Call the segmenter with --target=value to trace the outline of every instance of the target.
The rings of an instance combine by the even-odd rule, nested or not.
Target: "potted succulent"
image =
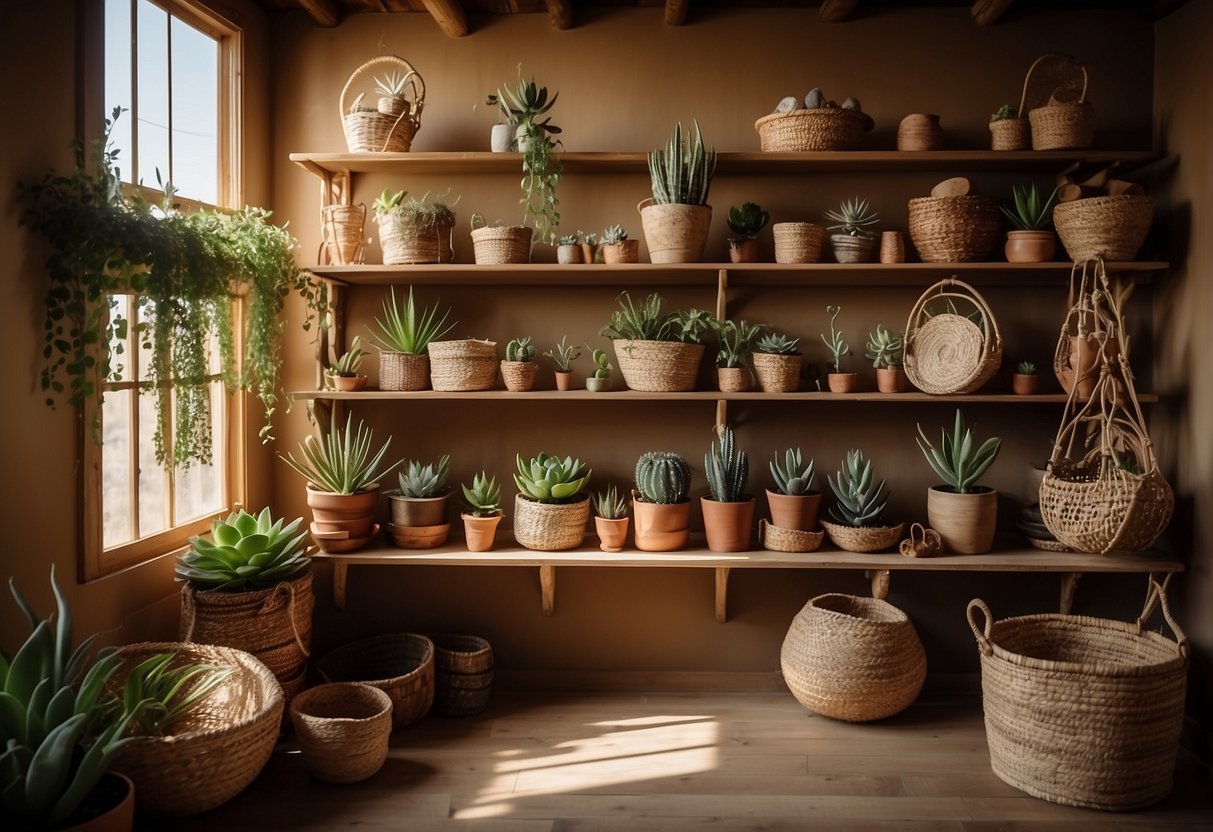
[[[875,251],[879,235],[874,227],[879,223],[879,215],[871,209],[869,202],[858,197],[841,202],[839,209],[825,211],[825,218],[833,223],[826,228],[837,233],[829,234],[835,259],[839,263],[863,263],[870,262]]]
[[[386,391],[415,391],[425,389],[429,382],[429,357],[427,352],[429,344],[450,332],[457,322],[448,322],[450,309],[440,312],[439,304],[424,309],[418,316],[411,285],[407,300],[402,310],[395,302],[394,285],[382,305],[383,318],[374,318],[380,331],[371,333],[380,352],[379,369],[379,389]]]
[[[865,355],[867,359],[871,360],[875,369],[877,388],[881,393],[900,393],[909,390],[909,381],[903,368],[904,345],[901,333],[894,334],[878,323],[875,330],[869,333]]]
[[[377,109],[380,113],[394,117],[405,116],[409,114],[410,107],[409,102],[405,94],[410,79],[409,75],[393,70],[383,77],[374,77],[376,90],[380,95],[377,104]]]
[[[530,392],[533,388],[538,368],[536,361],[536,348],[531,342],[531,338],[527,336],[510,340],[506,348],[506,357],[501,363],[501,373],[507,389],[512,392]]]
[[[990,437],[978,447],[958,408],[951,434],[942,428],[939,448],[932,446],[919,424],[917,441],[921,451],[933,470],[944,480],[944,484],[929,487],[927,511],[929,525],[938,532],[946,549],[959,554],[981,554],[989,551],[993,543],[997,513],[997,492],[993,489],[975,484],[997,458],[1001,443],[1000,438]]]
[[[1056,235],[1048,229],[1058,192],[1056,187],[1047,198],[1042,198],[1036,185],[1032,183],[1027,185],[1015,185],[1012,190],[1013,200],[1011,206],[1001,205],[1001,210],[1012,226],[1012,230],[1008,231],[1005,252],[1008,262],[1047,262],[1053,259],[1056,249]]]
[[[343,353],[336,362],[325,369],[325,376],[328,386],[337,391],[349,392],[362,391],[367,385],[367,375],[357,373],[367,352],[361,348],[361,337],[355,336],[352,340],[349,350]]]
[[[571,389],[571,381],[572,377],[571,364],[582,355],[579,346],[567,344],[567,335],[550,350],[545,352],[544,356],[550,359],[554,367],[556,385],[557,391],[567,391]]]
[[[462,491],[469,510],[461,515],[464,526],[466,546],[470,552],[480,552],[492,550],[497,527],[504,515],[500,505],[500,490],[494,478],[482,471],[473,477],[472,485],[462,484]]]
[[[1014,151],[1030,149],[1030,129],[1029,120],[1025,117],[1018,117],[1015,108],[1010,104],[1004,104],[990,116],[989,127],[991,134],[991,149],[997,151]]]
[[[699,262],[706,243],[713,209],[707,203],[712,179],[716,166],[716,151],[704,146],[699,125],[695,121],[693,134],[684,141],[682,124],[678,123],[664,150],[650,151],[648,158],[653,197],[641,201],[638,206],[651,261],[655,263]]]
[[[428,193],[419,198],[407,197],[407,191],[401,190],[394,194],[385,189],[372,205],[379,229],[384,265],[451,263],[454,257],[452,234],[456,215],[447,204],[438,200],[431,200]]]
[[[758,339],[752,354],[753,367],[761,389],[765,392],[796,392],[799,386],[801,366],[803,358],[799,349],[799,339],[791,339],[785,333],[771,332]]]
[[[635,471],[635,489],[633,493],[633,516],[635,520],[634,538],[636,547],[641,551],[661,552],[682,550],[688,540],[690,505],[689,494],[691,475],[689,464],[685,458],[673,452],[647,452],[638,459]]]
[[[755,498],[746,493],[748,478],[748,452],[737,449],[732,426],[725,425],[717,428],[718,435],[705,455],[705,473],[709,486],[710,495],[701,498],[708,549],[718,552],[747,551],[750,547]]]
[[[558,264],[564,265],[579,264],[583,262],[581,244],[581,237],[582,233],[579,229],[576,233],[562,235],[557,238],[556,251]]]
[[[1012,377],[1013,392],[1018,395],[1034,395],[1039,392],[1040,378],[1037,366],[1033,361],[1022,361],[1017,364]]]
[[[769,214],[756,203],[747,202],[737,206],[730,206],[727,222],[730,229],[736,236],[728,239],[730,261],[734,263],[752,263],[758,261],[758,251],[757,234],[769,223]]]
[[[836,329],[835,322],[841,310],[840,306],[831,305],[826,308],[830,316],[830,336],[828,340],[823,333],[820,337],[829,350],[832,358],[828,363],[827,382],[831,393],[851,393],[858,389],[858,373],[852,372],[845,373],[841,371],[841,358],[850,354],[849,346],[842,332]]]
[[[586,388],[591,392],[608,392],[612,386],[611,372],[614,368],[609,362],[607,353],[603,350],[594,348],[591,354],[595,367],[591,374],[586,380]]]
[[[751,373],[748,365],[749,359],[762,334],[762,327],[745,321],[735,322],[728,320],[712,319],[710,325],[719,338],[719,349],[717,355],[717,372],[719,389],[723,392],[744,392],[751,388]]]
[[[517,487],[514,537],[521,547],[542,551],[556,551],[577,548],[583,541],[589,516],[590,496],[584,492],[592,473],[581,461],[567,456],[563,459],[544,453],[525,461],[519,454],[516,458],[517,472],[513,477]]]
[[[398,473],[398,488],[385,492],[389,502],[391,520],[389,531],[395,543],[403,548],[434,548],[446,542],[450,524],[447,520],[449,455],[444,455],[435,461],[423,465],[419,460],[408,460]]]
[[[612,484],[606,489],[597,493],[594,498],[595,528],[600,541],[601,550],[607,552],[619,552],[625,547],[629,522],[626,495],[620,494]]]
[[[620,224],[614,224],[605,229],[602,236],[601,250],[604,263],[610,264],[621,263],[638,263],[639,249],[639,240],[629,239],[628,233]]]
[[[639,309],[634,305],[628,292],[624,291],[617,298],[619,307],[599,333],[612,340],[625,382],[629,389],[650,392],[684,392],[694,389],[699,365],[705,349],[701,337],[712,319],[707,312],[697,309],[681,310],[664,314],[660,311],[664,299],[656,293],[650,294]]]
[[[810,532],[816,531],[822,493],[812,489],[814,474],[814,460],[810,458],[806,464],[803,460],[800,449],[789,448],[781,453],[777,452],[768,465],[776,488],[766,490],[772,527]]]
[[[582,262],[586,264],[594,264],[599,246],[599,239],[597,234],[591,232],[582,234],[580,244],[582,252]]]
[[[884,479],[873,488],[874,477],[871,461],[866,458],[861,450],[853,449],[847,453],[841,468],[827,479],[836,501],[828,510],[832,521],[823,520],[822,524],[833,543],[844,550],[863,553],[880,551],[896,545],[901,538],[905,524],[885,525],[882,521],[889,494]]]

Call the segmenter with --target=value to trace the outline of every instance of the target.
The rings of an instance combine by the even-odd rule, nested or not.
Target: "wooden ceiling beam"
[[[858,0],[823,0],[819,9],[819,18],[826,23],[837,23],[842,22],[850,16],[858,4]]]
[[[987,26],[997,23],[1015,0],[975,0],[971,8],[971,16],[978,25]]]
[[[459,0],[423,0],[425,7],[442,30],[450,37],[462,37],[468,34],[469,29],[466,11]]]
[[[561,30],[571,29],[573,25],[572,0],[544,0],[554,29]]]
[[[690,0],[666,0],[664,17],[666,25],[671,26],[680,26],[684,24],[688,13]]]
[[[321,27],[336,27],[342,19],[342,10],[334,0],[298,0],[299,6]]]

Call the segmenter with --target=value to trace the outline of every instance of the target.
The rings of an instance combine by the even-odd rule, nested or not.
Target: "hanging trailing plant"
[[[18,186],[24,209],[21,222],[44,238],[48,246],[44,360],[40,381],[50,407],[63,403],[87,409],[94,440],[100,441],[100,398],[107,385],[130,377],[123,342],[132,333],[149,357],[145,377],[156,400],[155,448],[158,461],[165,466],[211,462],[210,372],[212,335],[218,340],[218,369],[228,389],[253,389],[264,404],[267,420],[262,439],[268,438],[277,398],[283,304],[288,293],[299,292],[306,301],[305,330],[326,311],[324,286],[294,262],[294,238],[269,222],[269,211],[251,207],[232,213],[204,210],[186,213],[174,206],[174,188],[164,183],[165,200],[158,206],[121,187],[117,151],[110,142],[111,130],[122,109],[115,108],[102,136],[88,145],[95,164],[89,170],[83,141],[75,140],[76,166],[67,176],[49,172],[38,184]],[[241,361],[237,361],[231,304],[239,298],[244,305]],[[125,294],[138,317],[124,313],[117,299]]]

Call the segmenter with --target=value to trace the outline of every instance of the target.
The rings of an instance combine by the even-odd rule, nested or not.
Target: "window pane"
[[[139,501],[139,536],[146,536],[168,528],[167,505],[167,496],[169,485],[167,473],[156,460],[153,438],[156,426],[156,413],[155,398],[149,390],[139,395],[139,447],[138,451],[139,471],[138,497]]]
[[[211,204],[218,203],[218,112],[219,42],[178,19],[173,17],[171,26],[173,183],[182,195]]]
[[[169,137],[168,40],[168,15],[148,0],[139,0],[137,15],[137,40],[138,50],[137,69],[138,127],[137,131],[138,153],[138,180],[150,187],[157,187],[156,169],[166,181],[170,175]]]
[[[133,182],[131,66],[131,23],[130,18],[131,0],[105,0],[105,64],[104,69],[105,117],[109,118],[113,108],[119,106],[127,110],[118,119],[111,134],[115,148],[119,149],[118,164],[123,181]]]
[[[131,390],[106,392],[102,405],[103,450],[102,455],[102,473],[103,549],[130,542],[133,538],[130,510],[133,492],[129,468],[131,446],[130,403]]]
[[[226,398],[221,381],[210,384],[211,392],[213,463],[208,465],[194,464],[186,468],[177,468],[175,481],[176,489],[175,499],[176,523],[181,524],[224,509],[227,504],[224,484],[225,479],[224,433]]]

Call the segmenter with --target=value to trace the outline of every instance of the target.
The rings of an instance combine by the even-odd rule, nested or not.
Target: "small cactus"
[[[689,492],[691,476],[689,465],[685,458],[673,452],[647,452],[639,458],[635,471],[635,481],[637,490],[643,501],[662,504],[671,504],[685,502]]]
[[[536,352],[536,348],[531,342],[531,338],[529,336],[510,340],[506,348],[506,360],[512,362],[531,362],[535,360]]]
[[[737,450],[734,431],[730,426],[724,426],[719,432],[719,438],[713,441],[709,450],[705,455],[705,471],[711,493],[713,499],[719,502],[742,502],[745,498],[745,491],[748,478],[748,452]]]

